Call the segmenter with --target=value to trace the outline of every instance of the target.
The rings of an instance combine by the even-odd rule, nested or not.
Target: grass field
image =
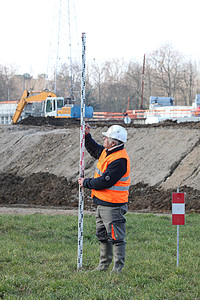
[[[95,217],[88,215],[84,216],[83,263],[83,268],[82,272],[77,272],[77,236],[78,232],[77,217],[71,216],[47,216],[41,215],[19,216],[10,216],[4,215],[0,216],[0,299],[7,299],[174,299],[200,299],[200,215],[196,214],[186,215],[186,226],[180,226],[180,264],[177,270],[176,265],[176,226],[171,226],[171,217],[148,214],[127,214],[127,244],[125,268],[121,274],[115,274],[110,272],[87,272],[98,265],[99,255],[99,245],[95,235]]]

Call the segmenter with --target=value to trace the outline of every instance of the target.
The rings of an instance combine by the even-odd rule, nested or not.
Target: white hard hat
[[[120,141],[124,143],[125,142],[127,142],[127,132],[125,128],[119,125],[112,125],[112,126],[108,128],[107,132],[102,132],[102,133],[104,136],[119,140]]]

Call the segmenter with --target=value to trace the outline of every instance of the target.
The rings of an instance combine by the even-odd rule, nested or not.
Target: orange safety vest
[[[107,156],[105,148],[102,152],[97,164],[95,172],[94,178],[98,178],[104,174],[109,164],[114,161],[121,158],[125,158],[127,161],[127,171],[121,179],[114,185],[110,188],[100,190],[96,190],[92,189],[92,193],[91,196],[94,197],[94,196],[103,201],[104,201],[117,204],[118,203],[122,204],[123,203],[128,203],[128,199],[130,182],[130,160],[128,155],[125,149],[117,151]]]

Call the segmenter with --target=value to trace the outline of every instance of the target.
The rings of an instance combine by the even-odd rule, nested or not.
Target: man
[[[124,216],[127,211],[127,207],[130,182],[130,161],[127,153],[124,147],[124,144],[127,140],[127,133],[126,129],[118,125],[112,125],[107,131],[102,133],[104,142],[102,146],[98,144],[92,139],[90,132],[90,126],[86,123],[85,130],[85,142],[86,148],[90,155],[98,159],[98,161],[95,173],[94,178],[78,178],[79,186],[93,190],[92,191],[92,197],[94,202],[97,206],[96,215],[96,235],[100,243],[100,259],[99,266],[95,269],[100,271],[107,270],[112,260],[114,250],[114,262],[113,271],[118,272],[124,267],[125,255],[125,243],[126,220]]]

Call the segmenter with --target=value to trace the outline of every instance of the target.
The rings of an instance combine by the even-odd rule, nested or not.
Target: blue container
[[[85,110],[85,117],[88,118],[93,118],[93,107],[89,106],[90,107],[86,107]]]
[[[71,118],[81,118],[81,107],[72,107],[71,110]],[[88,118],[93,118],[93,107],[89,106],[90,107],[85,107],[85,117]]]

